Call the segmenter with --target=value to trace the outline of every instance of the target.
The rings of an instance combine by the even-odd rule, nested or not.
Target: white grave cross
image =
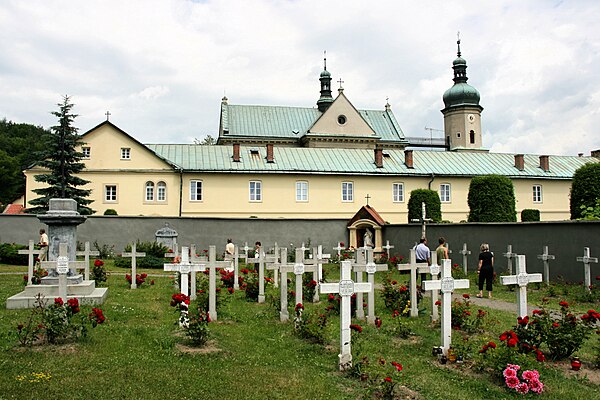
[[[467,265],[467,255],[471,255],[471,251],[467,249],[467,244],[465,243],[463,243],[463,249],[459,252],[462,254],[463,258],[463,271],[466,276],[468,270]]]
[[[136,289],[137,287],[136,277],[137,273],[137,262],[136,264],[137,257],[145,257],[147,253],[143,252],[136,252],[136,243],[134,242],[131,247],[131,252],[125,252],[120,255],[123,257],[130,257],[131,259],[132,272],[131,277],[131,289]],[[87,264],[89,265],[89,260]]]
[[[197,271],[205,271],[205,265],[201,264],[194,264],[190,263],[189,258],[189,248],[183,245],[181,255],[181,259],[179,263],[168,263],[164,264],[164,270],[178,272],[180,275],[180,292],[186,295],[190,295],[190,299],[196,299],[195,282],[195,277],[194,279],[192,292],[190,292],[189,287],[189,275],[192,270]]]
[[[362,272],[366,272],[368,277],[368,281],[371,285],[371,289],[367,295],[368,311],[367,318],[368,323],[373,324],[375,323],[375,312],[374,308],[375,304],[375,280],[374,276],[376,272],[387,271],[388,269],[387,264],[376,264],[374,261],[374,251],[372,248],[366,249],[366,265],[353,265],[353,271],[362,275]],[[357,304],[358,307],[362,308],[362,304]]]
[[[18,250],[18,254],[27,254],[28,256],[28,281],[27,283],[28,285],[32,283],[34,264],[34,256],[37,255],[41,254],[42,250],[35,250],[34,247],[34,242],[33,240],[29,240],[29,245],[27,250],[23,249],[24,250]]]
[[[554,260],[555,256],[549,254],[548,246],[544,246],[543,254],[537,256],[537,258],[543,261],[544,271],[544,282],[548,285],[550,282],[549,264],[549,260]]]
[[[431,265],[429,269],[430,274],[433,281],[438,280],[438,276],[442,270],[438,264],[437,256],[437,252],[433,251],[431,254]],[[438,321],[439,317],[438,309],[436,303],[439,298],[439,290],[437,289],[431,291],[432,312],[431,317],[431,321],[434,322]]]
[[[517,254],[512,252],[512,245],[508,244],[510,245],[507,245],[507,252],[502,254],[504,255],[503,256],[507,258],[507,269],[509,274],[512,274],[512,259],[516,257],[518,255]]]
[[[98,257],[101,253],[98,251],[93,251],[90,249],[90,245],[89,241],[86,241],[85,244],[84,251],[78,251],[76,252],[76,256],[84,256],[85,268],[84,277],[85,280],[89,280],[90,272],[89,264],[90,260],[90,256]]]
[[[218,316],[217,317],[216,302],[216,269],[221,268],[226,268],[231,265],[230,261],[216,261],[216,246],[212,245],[209,248],[209,261],[205,267],[209,270],[209,313],[211,320],[216,321]]]
[[[369,292],[371,289],[371,283],[354,283],[351,279],[351,261],[341,261],[341,278],[339,283],[325,283],[321,285],[321,293],[337,293],[341,296],[340,313],[340,342],[339,369],[342,371],[352,367],[351,341],[351,332],[350,328],[351,320],[351,294]]]
[[[280,285],[279,283],[280,293],[280,321],[284,322],[289,320],[288,302],[287,295],[288,288],[287,275],[289,273],[293,273],[295,264],[289,264],[284,262],[284,260],[287,260],[287,248],[280,248],[280,255],[282,262],[280,263],[268,265],[266,268],[269,270],[279,270]]]
[[[59,243],[59,255],[55,261],[41,261],[40,266],[45,269],[55,269],[58,274],[59,279],[58,283],[59,289],[59,297],[62,298],[66,303],[67,297],[67,275],[70,269],[84,268],[83,261],[69,261],[68,254],[68,247],[67,243]]]
[[[338,260],[341,255],[341,250],[344,250],[344,247],[343,247],[341,242],[338,242],[337,247],[335,247],[332,249],[337,251],[338,258]]]
[[[385,246],[382,246],[382,248],[386,250],[386,253],[388,257],[389,259],[391,255],[389,251],[391,249],[395,247],[392,244],[391,246],[388,239]]]
[[[295,253],[295,260],[293,272],[295,275],[295,292],[296,304],[303,303],[303,274],[307,272],[312,272],[314,277],[318,270],[317,265],[308,265],[304,263],[304,250],[305,252],[304,243],[302,248],[296,248]],[[307,301],[313,301],[313,299],[307,299]]]
[[[586,290],[591,291],[591,276],[590,263],[598,263],[598,257],[590,257],[590,251],[589,247],[584,247],[584,256],[575,258],[578,261],[583,262],[584,266],[584,281],[586,288]]]
[[[452,292],[456,289],[464,289],[469,288],[470,283],[468,279],[459,279],[455,280],[452,276],[451,271],[451,259],[443,259],[442,275],[440,280],[431,280],[423,282],[425,290],[441,290],[442,296],[441,336],[442,350],[444,355],[446,355],[450,346],[452,330],[451,325],[451,314]]]
[[[516,260],[517,261],[516,268],[516,275],[505,276],[501,276],[501,285],[518,285],[517,296],[517,309],[519,317],[524,317],[528,315],[527,288],[528,283],[533,282],[542,282],[542,274],[538,273],[528,274],[526,271],[526,259],[525,255],[517,255]]]
[[[411,302],[410,317],[418,317],[417,290],[417,273],[426,273],[430,272],[429,267],[427,263],[416,263],[416,253],[414,248],[410,250],[410,264],[398,264],[396,268],[400,271],[410,270],[410,290]]]

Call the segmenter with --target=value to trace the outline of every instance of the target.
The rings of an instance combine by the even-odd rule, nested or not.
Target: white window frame
[[[203,201],[203,181],[201,180],[190,180],[190,201],[199,201],[197,202]]]
[[[107,203],[117,203],[118,199],[118,185],[114,184],[105,184],[104,187],[104,202]]]
[[[341,183],[341,196],[342,202],[353,202],[354,200],[354,193],[353,182],[349,181],[346,181]]]
[[[451,187],[450,183],[441,183],[440,186],[439,195],[441,204],[442,203],[450,203],[451,201]]]
[[[145,202],[153,202],[155,199],[155,186],[154,182],[148,180],[145,184],[145,189],[144,196]]]
[[[85,159],[90,159],[91,157],[91,147],[87,146],[83,146],[82,149],[82,154],[83,154],[82,158]]]
[[[156,186],[156,201],[159,202],[166,202],[167,198],[167,186],[165,182],[163,181],[159,181]]]
[[[262,202],[262,181],[258,180],[251,180],[253,181],[249,181],[249,201],[252,202]]]
[[[404,186],[403,182],[394,182],[393,185],[392,189],[393,201],[395,203],[403,203],[404,201]]]
[[[308,196],[308,192],[309,188],[308,181],[296,181],[296,186],[295,184],[296,190],[296,202],[308,202],[309,197]]]
[[[130,160],[131,158],[131,148],[125,147],[123,147],[120,149],[121,153],[121,160]]]
[[[533,203],[541,203],[543,202],[543,198],[542,185],[533,185],[532,190],[532,195]]]

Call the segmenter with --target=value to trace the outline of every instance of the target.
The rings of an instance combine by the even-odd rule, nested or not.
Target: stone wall
[[[323,244],[325,252],[332,252],[338,241],[349,243],[345,220],[218,219],[102,216],[91,216],[78,229],[77,241],[114,245],[116,253],[122,251],[126,244],[138,239],[142,241],[153,241],[155,232],[167,223],[178,232],[178,244],[183,245],[196,244],[199,250],[215,244],[219,253],[223,251],[227,238],[232,238],[235,243],[242,246],[246,240],[251,247],[255,241],[260,241],[267,249],[277,242],[279,246],[299,245],[310,240],[312,245]],[[527,255],[527,269],[531,272],[542,272],[542,262],[536,258],[546,244],[556,258],[550,265],[552,280],[560,275],[570,281],[578,282],[583,280],[583,265],[575,259],[583,254],[583,247],[590,247],[592,257],[600,257],[600,221],[563,221],[559,222],[466,224],[430,224],[427,229],[430,249],[437,247],[438,236],[444,236],[449,243],[453,262],[462,264],[462,256],[458,253],[465,242],[472,253],[468,258],[468,270],[475,271],[480,243],[487,242],[495,255],[496,272],[503,272],[508,261],[502,255],[510,243],[513,247],[513,252]],[[37,241],[39,228],[43,227],[34,215],[0,215],[0,242],[27,243],[29,239]],[[408,256],[409,250],[420,239],[421,225],[385,225],[382,239],[395,246],[390,253]],[[600,274],[600,264],[592,264],[592,280]]]

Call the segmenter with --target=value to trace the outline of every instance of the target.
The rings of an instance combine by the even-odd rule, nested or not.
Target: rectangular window
[[[404,194],[403,183],[393,183],[393,202],[404,202]]]
[[[440,201],[444,203],[447,203],[451,201],[451,189],[450,184],[440,184],[440,194],[439,192],[440,197]]]
[[[152,182],[147,182],[146,185],[145,196],[145,200],[146,202],[150,202],[154,200],[154,183]]]
[[[190,183],[190,200],[193,201],[202,201],[202,181],[198,180],[191,180]]]
[[[308,182],[306,181],[297,181],[296,184],[296,201],[299,202],[307,202],[308,200]]]
[[[157,187],[157,201],[162,202],[166,201],[166,184],[163,182],[158,182]]]
[[[262,185],[261,181],[250,181],[249,184],[249,200],[254,202],[258,202],[262,201]]]
[[[123,160],[127,160],[131,159],[131,149],[129,148],[121,148],[121,159]]]
[[[108,202],[116,202],[117,200],[117,186],[115,185],[105,185],[105,201]]]
[[[540,185],[533,185],[533,202],[536,203],[541,203],[542,201],[542,186]]]
[[[84,160],[85,159],[90,159],[91,152],[91,148],[89,147],[82,147],[82,152]]]
[[[342,182],[342,201],[345,202],[352,202],[353,200],[353,182]]]

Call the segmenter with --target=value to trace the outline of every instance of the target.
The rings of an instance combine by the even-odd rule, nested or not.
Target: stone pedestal
[[[161,244],[165,246],[169,249],[174,251],[177,247],[177,239],[178,233],[174,229],[170,228],[168,223],[165,223],[165,226],[155,232],[155,238],[156,242]]]

